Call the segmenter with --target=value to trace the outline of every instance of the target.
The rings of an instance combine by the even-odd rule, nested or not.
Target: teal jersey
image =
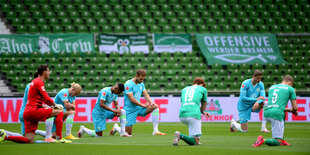
[[[27,103],[28,98],[28,94],[30,85],[30,82],[26,87],[24,93],[22,104],[19,114],[19,116],[22,116]]]
[[[66,89],[62,89],[62,90],[58,92],[54,100],[55,103],[58,104],[62,104],[60,105],[64,106],[64,101],[67,101],[71,103],[74,101],[75,101],[76,97],[75,96],[73,97],[69,95],[69,91],[67,87]]]
[[[268,92],[268,105],[264,110],[264,116],[267,118],[273,118],[282,121],[284,120],[284,114],[285,108],[288,103],[288,100],[295,100],[296,98],[296,94],[294,88],[288,85],[282,84],[278,84],[271,86]]]
[[[139,102],[140,102],[141,95],[142,93],[145,89],[144,83],[142,82],[139,84],[135,84],[132,79],[127,81],[126,82],[124,86],[125,87],[124,96],[124,108],[125,110],[130,112],[135,111],[137,111],[139,106],[135,104],[130,101],[127,94],[130,93],[132,93],[135,99]]]
[[[95,106],[93,110],[94,111],[98,112],[103,113],[107,110],[101,107],[100,106],[100,101],[103,100],[106,102],[104,104],[109,107],[110,105],[113,101],[117,101],[117,99],[118,95],[112,93],[111,91],[111,87],[106,87],[104,88],[99,92],[97,100]]]
[[[193,117],[199,120],[201,119],[200,103],[202,102],[206,102],[207,100],[207,89],[201,86],[197,85],[192,85],[194,86],[188,86],[183,89],[181,93],[181,103],[182,103],[181,107],[179,111],[179,117]]]
[[[240,90],[240,96],[238,101],[238,105],[237,106],[239,111],[242,111],[247,109],[253,107],[254,103],[256,102],[260,103],[264,101],[262,100],[256,101],[256,99],[260,96],[261,96],[265,97],[265,93],[264,84],[261,82],[258,83],[254,86],[251,81],[253,79],[246,79],[242,84]]]

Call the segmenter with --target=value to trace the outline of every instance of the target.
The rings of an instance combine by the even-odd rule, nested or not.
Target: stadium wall
[[[208,118],[202,117],[202,122],[229,122],[233,118],[238,121],[238,114],[237,107],[238,97],[215,97],[209,96],[208,99],[207,111],[212,115]],[[158,104],[160,108],[160,122],[180,122],[178,117],[178,113],[180,106],[181,97],[151,97],[154,103]],[[0,98],[0,123],[19,123],[18,115],[20,108],[22,104],[22,98]],[[96,103],[97,97],[78,97],[76,101],[76,113],[74,121],[79,122],[92,122],[91,112]],[[310,97],[299,97],[297,100],[299,116],[295,117],[290,112],[286,117],[286,122],[310,122]],[[258,113],[252,113],[252,117],[250,122],[260,122],[262,119],[262,112]],[[141,117],[137,117],[137,122],[151,122],[152,120],[151,115],[147,115],[145,118]],[[121,108],[122,108],[124,104],[124,98],[119,96],[118,101]],[[108,122],[118,122],[118,118],[115,117],[113,120],[108,120]],[[146,100],[142,98],[141,102],[145,104]],[[291,107],[290,102],[287,107]]]

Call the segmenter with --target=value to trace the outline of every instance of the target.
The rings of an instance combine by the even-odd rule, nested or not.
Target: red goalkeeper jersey
[[[26,106],[31,106],[42,107],[42,103],[44,103],[51,106],[53,104],[53,100],[50,98],[45,90],[44,83],[39,77],[38,77],[31,82],[28,95],[28,102]]]

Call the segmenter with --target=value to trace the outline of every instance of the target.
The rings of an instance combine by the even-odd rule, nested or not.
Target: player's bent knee
[[[121,108],[121,113],[122,115],[126,114],[126,110],[122,109]]]
[[[76,113],[76,112],[72,110],[71,112],[70,110],[70,115],[73,115],[71,114],[75,115]]]

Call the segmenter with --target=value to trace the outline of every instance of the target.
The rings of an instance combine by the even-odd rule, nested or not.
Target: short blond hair
[[[81,91],[82,90],[80,84],[74,82],[72,83],[71,84],[71,88],[75,89],[76,90]]]

